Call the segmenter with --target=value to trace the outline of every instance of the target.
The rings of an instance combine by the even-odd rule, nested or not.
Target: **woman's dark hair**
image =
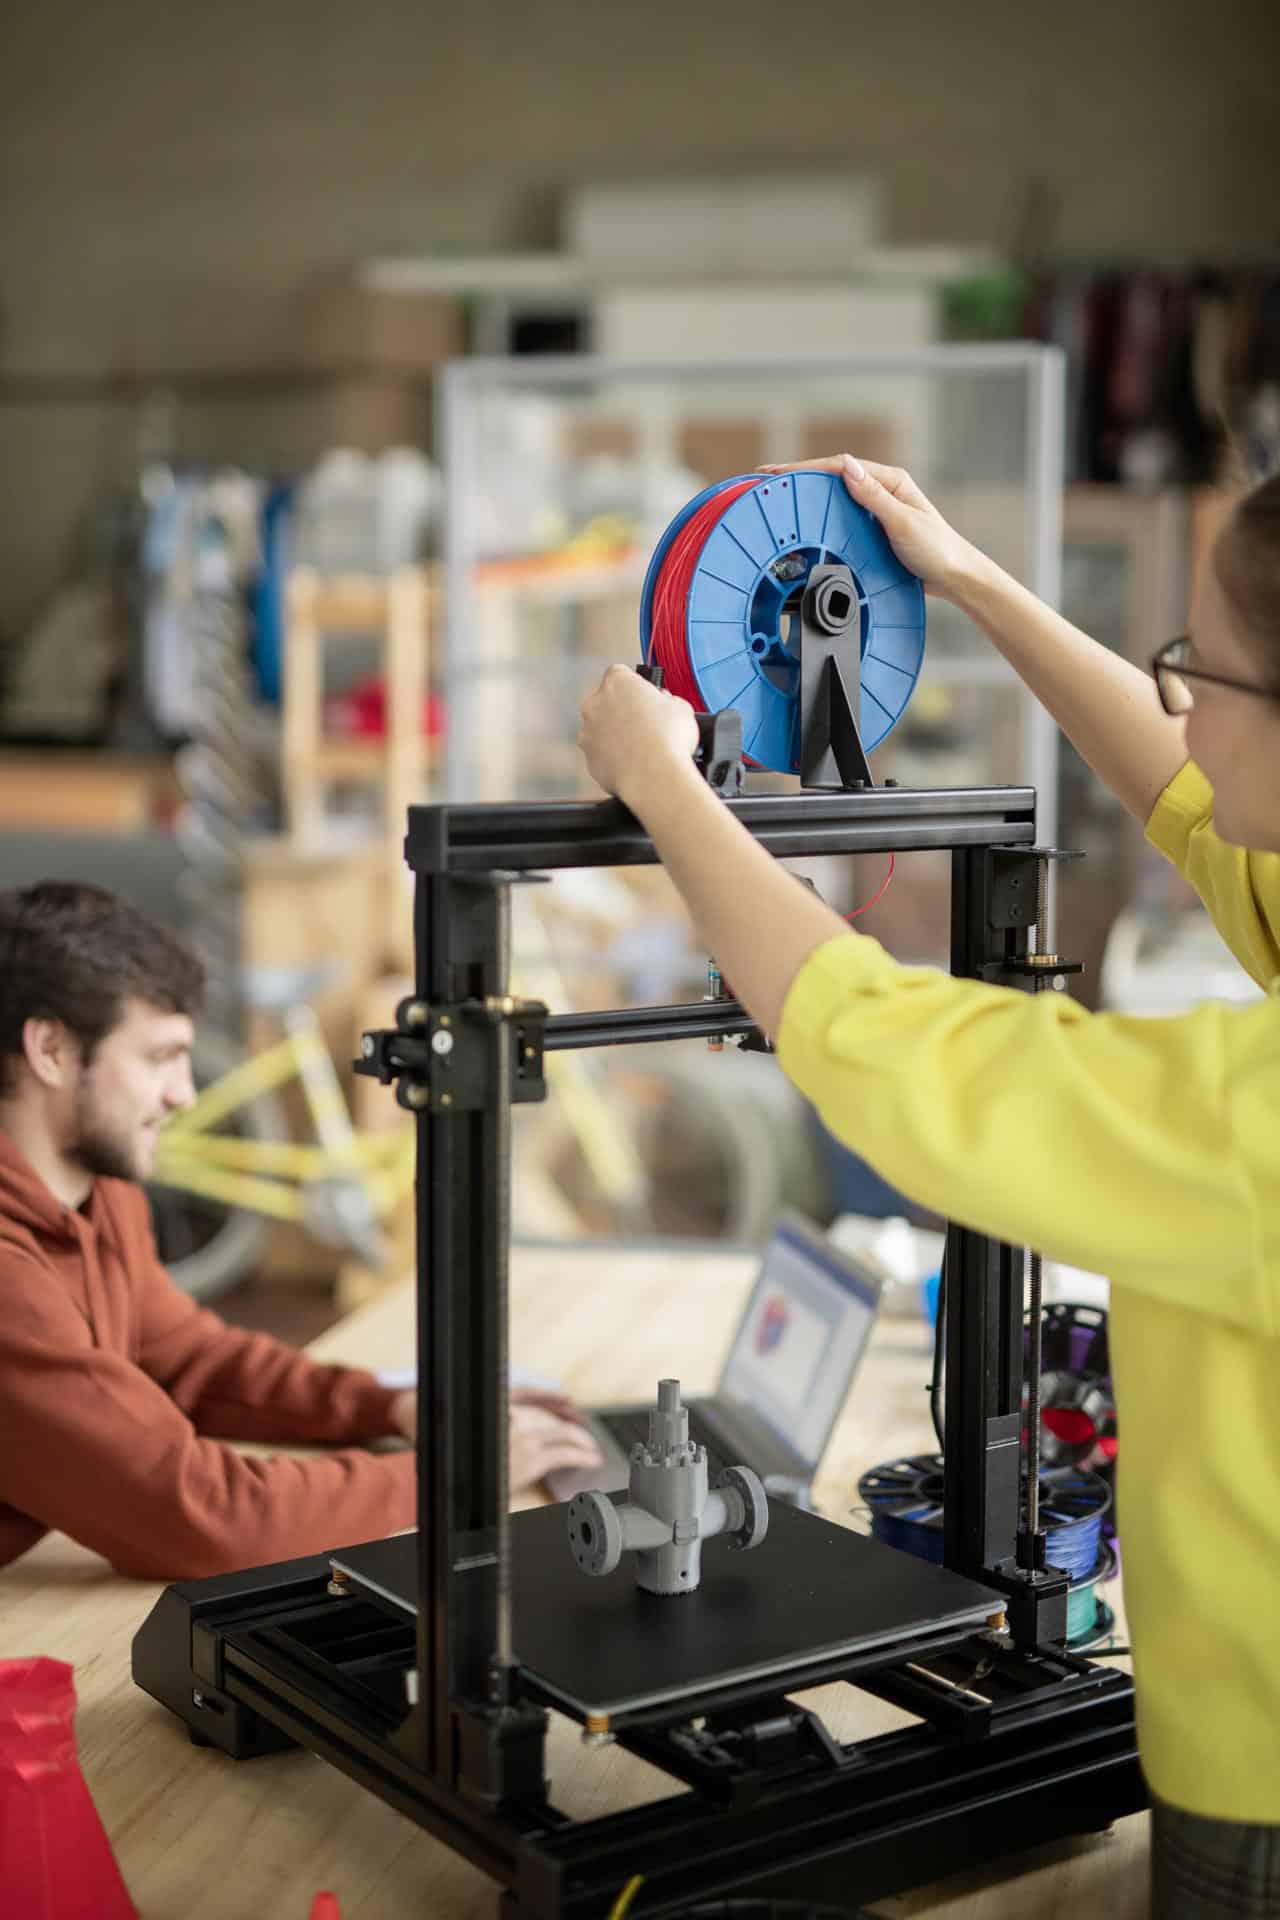
[[[1218,538],[1212,553],[1217,579],[1250,644],[1274,683],[1280,684],[1280,472],[1255,487],[1238,502]]]
[[[59,1020],[76,1039],[87,1065],[99,1044],[122,1018],[126,1000],[134,996],[161,1010],[195,1016],[202,1005],[205,980],[202,962],[177,936],[107,890],[80,882],[43,882],[21,890],[0,893],[0,1088],[7,1088],[15,1057],[22,1055],[24,1025],[29,1018]]]

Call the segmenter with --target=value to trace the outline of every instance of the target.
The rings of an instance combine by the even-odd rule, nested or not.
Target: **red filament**
[[[677,532],[663,560],[654,589],[651,614],[649,663],[663,669],[665,689],[688,702],[696,712],[706,710],[688,656],[687,633],[688,602],[694,574],[705,546],[726,510],[736,499],[759,483],[757,475],[725,487],[697,509]]]

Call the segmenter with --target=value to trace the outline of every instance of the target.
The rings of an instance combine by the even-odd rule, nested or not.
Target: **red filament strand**
[[[884,896],[893,878],[897,857],[891,852],[887,869],[882,883],[870,899],[843,917],[848,921],[852,922],[876,905]]]
[[[665,690],[687,701],[697,713],[706,709],[696,682],[688,653],[687,630],[688,601],[695,571],[706,544],[729,505],[760,482],[757,475],[720,490],[694,512],[676,534],[664,558],[654,589],[651,614],[649,663],[663,668]]]

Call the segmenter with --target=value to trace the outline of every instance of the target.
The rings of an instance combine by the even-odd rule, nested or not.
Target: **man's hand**
[[[583,703],[579,743],[592,776],[605,791],[630,804],[628,794],[640,782],[646,787],[684,769],[690,769],[700,741],[695,713],[686,701],[657,688],[626,667],[613,664]]]
[[[529,1388],[517,1388],[510,1391],[510,1489],[513,1494],[539,1484],[548,1474],[564,1468],[592,1468],[601,1464],[601,1452],[571,1400],[566,1395]]]
[[[571,1399],[562,1393],[534,1388],[514,1388],[510,1391],[509,1464],[510,1491],[514,1494],[535,1485],[552,1472],[565,1467],[593,1468],[601,1463],[600,1451]],[[392,1403],[391,1416],[399,1432],[412,1441],[417,1437],[417,1392],[401,1392]]]

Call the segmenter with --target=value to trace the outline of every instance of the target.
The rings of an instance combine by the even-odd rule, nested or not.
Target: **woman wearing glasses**
[[[1111,1352],[1125,1441],[1121,1509],[1143,1763],[1153,1795],[1153,1912],[1163,1920],[1280,1916],[1280,1005],[1275,997],[1156,1021],[1090,1013],[1061,995],[1033,996],[895,963],[875,941],[855,933],[770,858],[699,778],[691,760],[698,733],[689,707],[614,667],[584,705],[582,743],[593,776],[640,817],[736,993],[777,1042],[781,1064],[833,1130],[903,1192],[961,1223],[1112,1277]],[[902,471],[844,457],[812,464],[841,473],[853,498],[879,518],[901,561],[981,626],[1160,850],[1196,887],[1230,949],[1263,987],[1280,991],[1280,477],[1247,496],[1219,535],[1193,609],[1192,630],[1156,657],[1153,679],[1072,627],[967,542]]]

